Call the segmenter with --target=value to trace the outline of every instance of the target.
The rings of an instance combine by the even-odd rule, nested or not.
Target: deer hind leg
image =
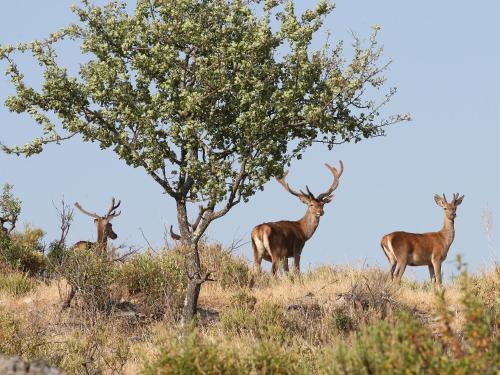
[[[285,272],[289,272],[288,256],[287,258],[286,255],[283,259],[283,268]]]
[[[407,264],[407,260],[405,259],[402,261],[398,261],[398,269],[396,272],[396,281],[401,284],[401,280],[406,268]]]
[[[263,249],[259,249],[259,246],[263,248],[261,240],[255,239],[254,239],[252,235],[252,245],[254,257],[254,263],[255,271],[259,273],[261,272],[262,252]],[[257,243],[258,241],[259,245],[258,247]]]
[[[393,280],[394,280],[397,263],[397,261],[392,248],[392,245],[389,240],[387,241],[381,245],[384,252],[390,264],[390,268],[389,273],[392,281]]]
[[[275,275],[276,275],[277,272],[279,267],[280,259],[278,256],[273,256],[272,259],[272,274]]]

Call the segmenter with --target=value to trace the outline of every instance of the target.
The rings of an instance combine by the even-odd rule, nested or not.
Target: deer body
[[[436,195],[435,198],[436,203],[444,209],[445,215],[444,223],[442,229],[436,232],[431,232],[419,234],[399,231],[388,234],[383,237],[381,242],[381,246],[390,264],[390,272],[391,278],[400,281],[407,265],[414,266],[421,266],[428,265],[430,276],[432,282],[442,284],[441,269],[441,264],[446,258],[455,236],[454,221],[456,214],[456,209],[461,203],[464,198],[455,193],[452,203],[448,203],[443,193],[443,197]]]
[[[260,271],[262,259],[272,262],[272,272],[276,273],[280,260],[284,260],[284,270],[288,272],[288,258],[294,257],[294,266],[297,271],[300,271],[300,258],[305,242],[311,238],[319,225],[320,218],[324,213],[323,206],[333,200],[332,192],[337,188],[340,177],[343,171],[343,164],[340,160],[341,170],[339,172],[334,168],[326,164],[327,168],[331,171],[334,176],[334,180],[328,191],[315,197],[310,191],[306,185],[307,194],[301,191],[300,193],[293,191],[284,180],[286,173],[278,182],[288,191],[293,195],[297,196],[302,202],[309,206],[304,217],[297,221],[283,221],[263,223],[255,227],[252,231],[251,236],[254,255],[254,259],[257,270]]]

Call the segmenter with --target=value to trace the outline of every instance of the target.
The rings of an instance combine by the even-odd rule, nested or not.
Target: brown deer
[[[120,200],[116,205],[114,196],[111,201],[111,205],[105,216],[100,216],[95,213],[91,213],[82,208],[78,202],[75,203],[75,207],[85,214],[93,218],[97,229],[97,238],[96,242],[86,241],[79,241],[73,245],[73,249],[97,249],[102,255],[107,254],[107,244],[108,238],[115,239],[119,236],[113,231],[111,220],[121,214],[121,210],[116,214],[116,209],[120,206],[121,202]],[[71,285],[71,288],[66,300],[63,304],[62,309],[69,308],[72,300],[76,294],[76,290],[75,286]]]
[[[121,210],[116,214],[116,209],[120,206],[121,202],[120,200],[115,206],[115,199],[113,196],[110,208],[105,216],[100,216],[95,213],[91,213],[82,208],[78,202],[75,203],[75,207],[85,214],[93,218],[96,225],[97,231],[97,238],[96,242],[86,241],[80,241],[74,244],[74,248],[97,248],[99,251],[106,252],[108,238],[115,239],[119,236],[114,232],[112,227],[111,220],[121,214]]]
[[[442,285],[441,267],[442,263],[446,258],[450,247],[454,239],[455,232],[454,227],[454,221],[456,217],[456,209],[461,204],[464,197],[455,192],[452,202],[448,203],[444,194],[442,197],[438,195],[434,196],[435,202],[444,209],[444,224],[441,230],[435,232],[431,232],[420,234],[410,233],[399,231],[388,234],[383,237],[381,242],[381,246],[390,263],[390,273],[391,279],[400,282],[403,274],[407,265],[414,266],[420,266],[427,265],[429,270],[431,281],[436,284]]]
[[[333,200],[334,196],[332,192],[338,187],[339,181],[344,169],[343,162],[340,160],[340,171],[330,165],[324,164],[334,177],[333,182],[327,191],[315,197],[306,185],[306,193],[293,191],[285,181],[285,178],[288,172],[284,173],[283,177],[276,180],[290,193],[299,198],[302,203],[309,205],[304,217],[297,221],[283,221],[264,223],[257,226],[252,230],[251,236],[255,265],[258,272],[260,272],[262,259],[272,262],[272,273],[276,274],[281,258],[284,262],[284,270],[288,272],[288,258],[294,257],[294,266],[296,270],[300,272],[300,259],[302,250],[306,241],[312,237],[319,224],[320,218],[324,213],[323,206]]]

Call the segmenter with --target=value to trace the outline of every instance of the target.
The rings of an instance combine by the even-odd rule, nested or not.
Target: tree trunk
[[[188,282],[184,304],[182,319],[184,324],[191,322],[196,315],[198,303],[198,299],[203,281],[201,273],[201,267],[198,246],[198,241],[190,243],[190,253],[188,263]]]
[[[201,263],[198,248],[199,236],[193,236],[192,230],[188,222],[186,206],[184,198],[177,201],[177,214],[180,232],[181,232],[181,242],[189,247],[190,250],[187,261],[187,268],[188,282],[182,316],[182,323],[188,325],[194,318],[197,312],[198,298],[200,293],[201,285],[204,281],[201,274]]]

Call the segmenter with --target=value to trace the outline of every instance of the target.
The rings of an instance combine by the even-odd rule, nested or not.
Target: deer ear
[[[437,204],[441,207],[445,207],[444,204],[443,198],[440,196],[436,194],[434,197],[436,204]]]

